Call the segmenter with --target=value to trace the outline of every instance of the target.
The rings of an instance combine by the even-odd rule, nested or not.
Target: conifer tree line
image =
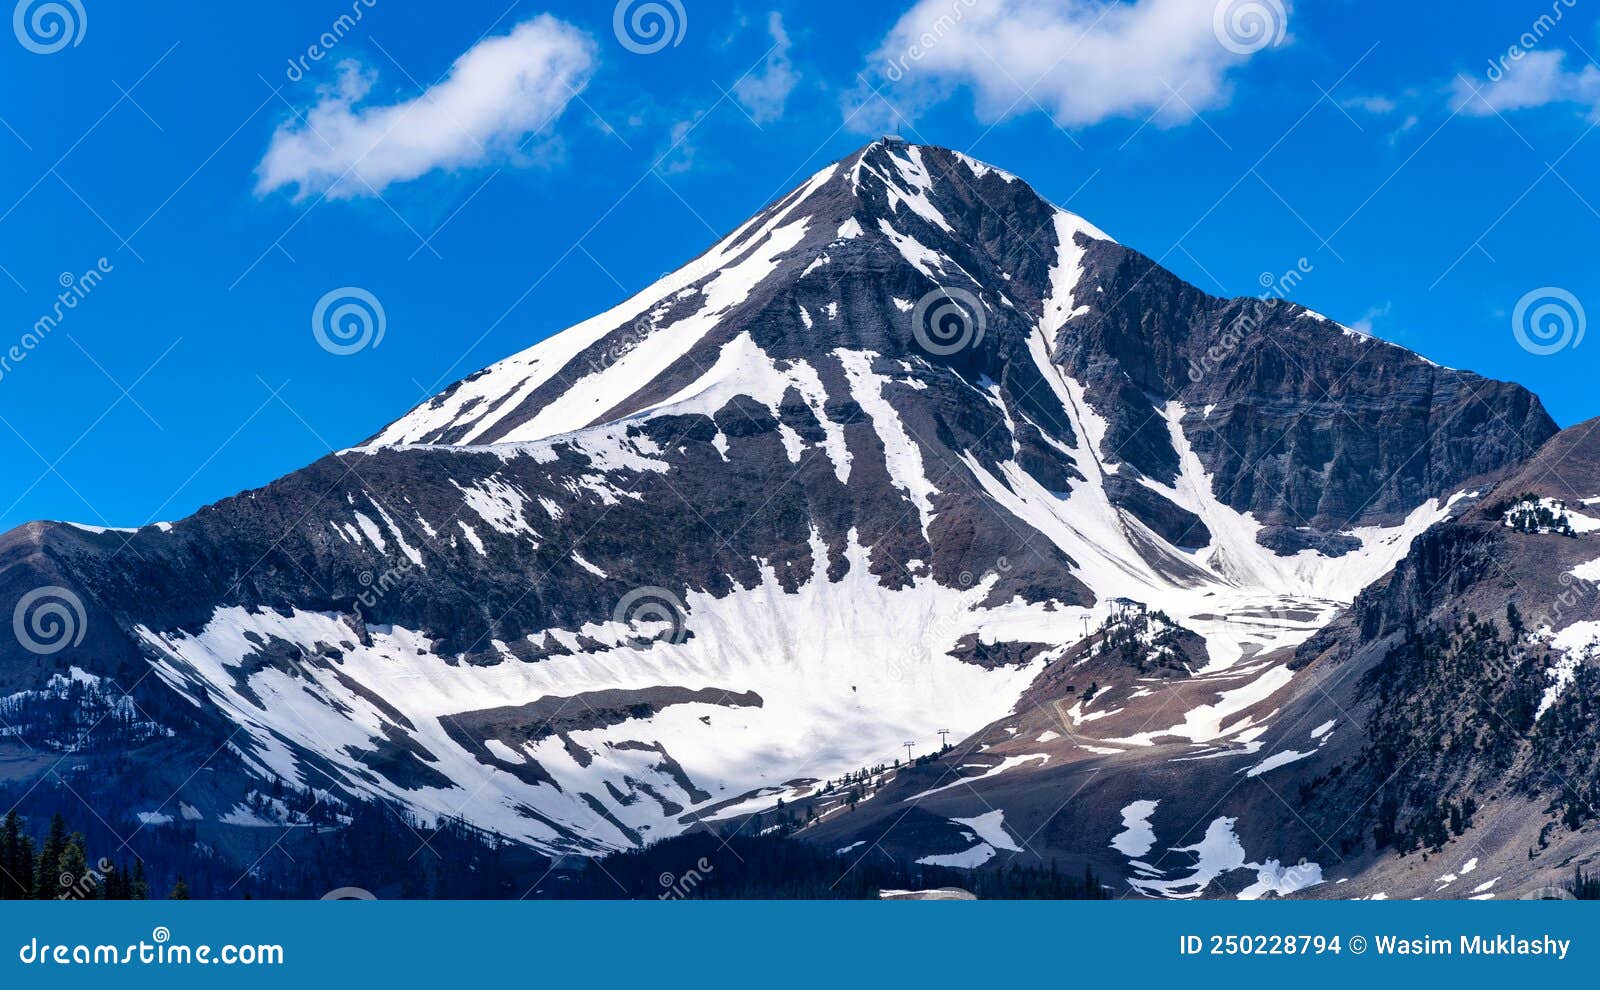
[[[53,815],[46,835],[38,842],[26,827],[26,821],[12,809],[0,825],[0,900],[145,900],[151,896],[143,862],[135,857],[130,863],[103,858],[91,859],[82,832],[70,832],[62,814]],[[180,877],[169,896],[187,900],[187,888]]]

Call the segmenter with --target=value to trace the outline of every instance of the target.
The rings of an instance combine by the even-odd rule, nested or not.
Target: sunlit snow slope
[[[1208,298],[1004,172],[941,149],[883,140],[815,174],[688,265],[616,307],[463,380],[351,450],[168,527],[123,534],[50,529],[36,538],[157,675],[151,682],[232,731],[225,744],[249,774],[307,791],[393,800],[424,820],[458,817],[551,852],[627,848],[787,796],[952,732],[960,737],[1006,716],[1037,677],[1129,599],[1160,609],[1204,644],[1187,673],[1244,677],[1269,696],[1293,680],[1283,666],[1254,667],[1251,659],[1303,641],[1394,564],[1480,473],[1501,467],[1549,424],[1531,396],[1346,332],[1292,304]],[[135,549],[128,570],[106,575],[91,562],[123,542]],[[1495,422],[1457,413],[1484,389],[1501,405]],[[1370,433],[1334,406],[1353,400],[1376,415]]]

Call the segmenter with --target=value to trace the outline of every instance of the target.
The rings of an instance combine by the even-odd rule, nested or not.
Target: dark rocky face
[[[0,540],[0,589],[11,602],[42,586],[66,588],[81,604],[85,639],[54,654],[0,642],[0,696],[39,691],[74,667],[130,691],[150,730],[97,741],[82,760],[160,757],[171,769],[125,785],[102,779],[113,813],[127,817],[214,752],[217,784],[190,802],[219,833],[249,792],[274,786],[342,805],[377,797],[425,820],[456,816],[548,852],[594,852],[657,840],[754,796],[817,796],[818,780],[891,758],[904,739],[995,730],[1042,673],[1045,712],[1069,712],[1091,684],[1062,673],[1128,599],[1163,611],[1160,626],[1116,637],[1117,658],[1160,639],[1159,658],[1094,660],[1097,678],[1131,692],[1141,676],[1172,683],[1193,708],[1215,692],[1194,674],[1210,666],[1231,690],[1277,675],[1256,658],[1303,640],[1391,565],[1472,479],[1519,465],[1557,431],[1534,397],[1519,387],[1436,366],[1403,349],[1350,332],[1286,301],[1213,299],[1039,197],[1022,181],[943,149],[880,141],[810,179],[678,273],[609,312],[456,384],[367,442],[165,527],[100,534],[53,522],[22,527]],[[22,739],[59,740],[58,700],[31,705]],[[1080,853],[1076,838],[1052,824],[1051,848]]]
[[[1010,835],[1029,838],[1020,859],[1076,856],[1128,879],[1127,893],[1169,896],[1261,896],[1274,891],[1326,897],[1509,897],[1570,881],[1571,864],[1593,857],[1597,755],[1593,713],[1600,641],[1600,419],[1570,428],[1417,539],[1392,573],[1362,592],[1351,608],[1298,647],[1202,678],[1171,677],[1157,661],[1193,655],[1168,637],[1127,634],[1150,619],[1141,614],[1092,636],[1037,679],[1014,712],[974,735],[942,760],[896,777],[863,814],[830,822],[815,835],[821,844],[871,839],[898,856],[969,848],[949,822],[988,808],[1003,809]],[[1218,705],[1274,669],[1293,673],[1280,690],[1236,704],[1227,719],[1246,731],[1198,748],[1184,736],[1199,720],[1176,717]],[[1194,848],[1204,836],[1221,850],[1238,843],[1245,866],[1210,872]],[[1514,526],[1519,505],[1541,504],[1543,526]],[[889,827],[911,805],[918,811],[920,831]]]

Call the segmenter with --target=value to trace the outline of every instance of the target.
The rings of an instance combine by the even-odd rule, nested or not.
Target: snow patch
[[[1211,822],[1200,842],[1192,846],[1173,848],[1171,852],[1189,854],[1194,860],[1187,875],[1169,879],[1134,877],[1128,879],[1130,886],[1142,893],[1174,899],[1194,899],[1202,896],[1213,881],[1238,870],[1255,871],[1255,880],[1236,895],[1241,901],[1258,899],[1270,893],[1285,896],[1324,882],[1319,863],[1304,863],[1286,867],[1273,858],[1260,863],[1247,861],[1246,853],[1235,831],[1237,819],[1220,817]]]
[[[1123,830],[1111,839],[1111,846],[1130,859],[1141,859],[1153,849],[1157,838],[1149,822],[1160,802],[1155,800],[1140,800],[1127,805],[1121,811]]]
[[[977,817],[964,819],[955,818],[949,819],[959,826],[969,829],[985,842],[997,849],[1015,852],[1023,851],[1007,831],[1004,825],[1004,811],[997,809]]]
[[[851,394],[871,421],[884,449],[885,462],[892,482],[906,494],[918,511],[922,531],[927,537],[933,512],[931,497],[938,491],[926,476],[920,447],[908,434],[899,413],[888,400],[885,391],[890,380],[872,371],[874,352],[837,348],[833,353],[838,357],[848,380]]]

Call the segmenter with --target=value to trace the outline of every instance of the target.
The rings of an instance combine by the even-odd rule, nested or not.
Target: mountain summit
[[[1108,844],[1122,793],[1160,769],[1220,788],[1245,771],[1278,709],[1322,676],[1288,659],[1405,558],[1419,534],[1474,507],[1489,479],[1528,460],[1557,428],[1523,388],[1448,369],[1284,301],[1212,298],[1043,198],[1018,177],[948,150],[884,139],[818,172],[688,264],[623,303],[458,382],[355,447],[172,524],[123,533],[35,523],[0,539],[0,589],[14,601],[48,587],[78,602],[83,638],[51,652],[0,645],[0,686],[12,740],[74,754],[75,784],[130,824],[180,805],[204,841],[237,856],[239,829],[316,820],[347,825],[373,802],[424,826],[455,820],[546,855],[598,855],[802,802],[821,841],[852,838],[870,821],[836,785],[844,775],[891,765],[907,740],[929,753],[942,730],[992,750],[1040,717],[1039,750],[979,760],[996,788],[1020,772],[1103,761],[1115,785],[1074,829],[1039,822],[1039,847],[1123,870]],[[970,796],[969,773],[938,759],[907,774],[885,809]],[[960,828],[920,810],[896,848],[938,857]],[[124,687],[137,713],[112,733],[69,706],[118,706]],[[1158,871],[1135,876],[1143,893],[1186,891]],[[991,854],[1012,840],[999,823],[982,841]]]

